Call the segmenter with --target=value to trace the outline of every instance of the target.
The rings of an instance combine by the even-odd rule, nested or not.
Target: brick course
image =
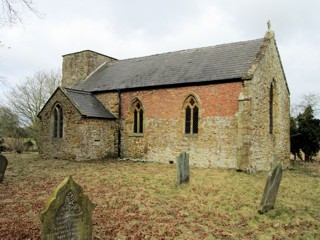
[[[122,157],[139,158],[148,159],[163,162],[175,161],[176,156],[181,152],[185,151],[190,153],[190,164],[198,166],[205,166],[236,168],[236,153],[237,125],[236,116],[238,109],[238,100],[242,87],[242,82],[231,82],[233,83],[215,84],[200,86],[185,87],[129,92],[121,93],[122,111],[122,136],[121,141]],[[183,107],[184,100],[191,94],[196,97],[199,103],[199,133],[196,135],[188,135],[184,134],[184,127],[185,111]],[[142,103],[144,111],[144,134],[138,136],[132,133],[133,125],[133,117],[131,108],[132,100],[138,98]]]

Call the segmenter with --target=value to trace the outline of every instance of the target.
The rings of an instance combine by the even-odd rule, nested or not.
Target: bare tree
[[[46,71],[42,70],[37,72],[31,76],[27,77],[26,81],[11,88],[11,90],[6,96],[8,100],[9,104],[15,113],[19,115],[20,121],[24,126],[29,127],[33,132],[30,134],[37,140],[38,127],[39,123],[37,115],[51,95],[60,84],[61,82],[61,71],[56,70]]]
[[[311,92],[306,94],[305,94],[301,97],[301,101],[300,103],[291,105],[291,116],[295,117],[302,113],[306,110],[307,107],[312,107],[313,111],[314,111],[314,115],[318,117],[320,113],[320,94],[315,92]]]
[[[10,25],[14,24],[18,22],[22,22],[22,16],[21,18],[22,13],[26,10],[30,11],[38,16],[40,16],[36,9],[34,7],[33,0],[1,0],[2,6],[2,8],[0,18],[0,25]]]
[[[318,93],[312,92],[304,95],[303,96],[301,104],[300,102],[300,107],[304,109],[305,109],[309,106],[311,106],[315,112],[320,110],[320,94]]]
[[[19,127],[19,123],[18,116],[14,113],[7,107],[0,105],[0,137],[16,137],[17,131]]]

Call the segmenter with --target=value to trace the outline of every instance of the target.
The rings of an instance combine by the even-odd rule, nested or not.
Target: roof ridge
[[[113,91],[123,89],[145,88],[150,87],[197,83],[207,83],[225,80],[238,79],[242,79],[263,43],[264,37],[252,40],[240,41],[229,43],[224,43],[212,46],[188,49],[139,57],[125,59],[110,63],[106,63],[97,68],[94,72],[74,87],[76,89],[90,91],[88,92]]]
[[[65,90],[68,92],[73,92],[85,94],[90,95],[92,95],[92,93],[88,91],[76,89],[70,88],[66,88],[65,86]]]
[[[105,54],[99,53],[99,52],[88,49],[85,50],[83,50],[70,53],[62,55],[62,57],[69,56],[67,55],[71,55],[87,52],[89,52],[97,54],[103,56],[116,60],[119,60],[115,58],[107,55]]]
[[[184,49],[173,51],[166,52],[154,54],[137,57],[128,58],[124,59],[119,59],[117,60],[119,61],[107,63],[110,64],[114,64],[118,62],[129,61],[131,61],[135,59],[150,58],[148,57],[162,56],[171,54],[187,52],[200,50],[203,49],[214,48],[222,46],[239,44],[244,43],[246,43],[261,40],[261,41],[265,38],[258,38],[256,39],[247,40],[241,41],[233,42],[217,44],[218,45],[213,45],[209,46],[192,48]]]

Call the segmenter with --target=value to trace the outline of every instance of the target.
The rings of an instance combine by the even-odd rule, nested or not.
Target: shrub
[[[21,139],[12,138],[8,138],[6,141],[6,150],[8,151],[15,152],[20,154],[23,153],[24,149],[24,147],[23,143]]]
[[[31,141],[33,140],[29,140],[27,141],[23,144],[24,146],[25,151],[31,151],[35,144]]]

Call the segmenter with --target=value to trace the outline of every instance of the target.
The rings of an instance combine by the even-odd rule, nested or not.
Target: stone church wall
[[[245,168],[253,168],[253,170],[268,170],[274,157],[278,160],[285,164],[289,162],[290,144],[289,128],[290,126],[290,101],[289,92],[279,59],[278,52],[273,38],[271,38],[263,57],[254,74],[253,79],[244,81],[244,87],[243,98],[248,100],[241,103],[244,107],[243,112],[250,112],[251,118],[243,117],[239,124],[239,129],[242,129],[242,136],[239,140],[243,142],[240,145],[247,151],[247,162],[240,167]],[[270,133],[270,93],[271,83],[273,86],[272,126],[272,130]]]
[[[290,144],[289,128],[290,124],[290,95],[283,72],[278,51],[272,34],[267,33],[264,44],[242,81],[228,82],[204,85],[175,87],[144,90],[99,93],[95,95],[106,108],[119,119],[113,120],[84,118],[60,89],[54,94],[40,114],[41,122],[41,139],[39,149],[42,158],[49,159],[57,158],[62,159],[87,160],[108,157],[117,157],[119,152],[122,158],[140,159],[151,160],[164,163],[175,162],[176,158],[183,150],[190,154],[190,164],[203,167],[238,168],[244,170],[268,170],[273,157],[285,163],[289,162]],[[115,61],[115,59],[89,51],[85,51],[65,56],[63,66],[63,86],[70,87],[83,79],[105,61]],[[193,95],[199,108],[199,130],[197,134],[185,134],[184,130],[185,122],[185,113],[184,102],[189,95]],[[52,110],[56,103],[60,103],[62,107],[64,116],[64,133],[62,139],[53,138]],[[133,104],[136,99],[142,103],[143,114],[143,134],[133,133]],[[272,84],[273,88],[272,111],[270,109],[270,90]],[[272,112],[272,131],[270,131],[270,116]]]
[[[242,87],[242,82],[231,82],[233,83],[216,84],[201,86],[185,87],[129,92],[125,92],[121,94],[122,110],[121,157],[144,159],[167,163],[171,161],[175,162],[176,157],[180,152],[185,151],[190,152],[190,163],[196,166],[209,167],[236,168],[237,142],[237,122],[238,100]],[[184,100],[191,94],[196,97],[199,105],[199,133],[194,135],[188,135],[184,133],[185,110],[183,108]],[[133,134],[133,116],[131,106],[134,99],[140,99],[144,112],[144,134]]]
[[[112,114],[118,118],[119,106],[119,96],[117,92],[111,92],[107,93],[98,93],[94,95],[98,98],[98,99]]]
[[[112,120],[101,120],[97,119],[83,118],[79,112],[61,90],[58,90],[40,114],[41,120],[41,127],[40,154],[43,159],[56,159],[79,160],[86,160],[103,158],[117,155],[116,126],[116,121]],[[53,132],[52,109],[56,103],[60,103],[63,110],[64,121],[63,136],[61,139],[57,138],[53,138]]]

